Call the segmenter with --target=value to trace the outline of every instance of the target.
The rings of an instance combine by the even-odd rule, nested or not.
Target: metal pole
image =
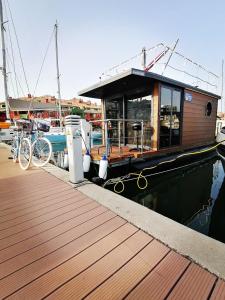
[[[120,121],[118,121],[118,138],[119,146],[118,144],[119,148],[119,154],[121,154],[121,128],[120,124],[121,126]]]
[[[171,53],[166,63],[163,71],[161,75],[163,75],[163,74],[165,71],[167,67],[172,56],[177,45],[179,41],[179,39],[177,39]]]
[[[90,138],[89,136],[90,140],[90,149],[89,149],[91,153],[91,149],[93,148],[93,140],[92,133],[93,129],[92,131],[93,125],[94,124],[90,123]]]
[[[142,119],[141,124],[141,153],[143,153],[143,143],[144,129],[144,123]]]
[[[223,83],[224,77],[223,79],[224,75],[224,60],[222,60],[222,66],[221,81],[222,81],[221,84],[221,114],[223,111]]]
[[[1,33],[2,51],[3,62],[2,71],[4,79],[4,90],[5,96],[6,114],[6,118],[9,119],[10,119],[9,107],[8,98],[8,93],[7,80],[6,63],[6,51],[5,47],[4,30],[5,30],[4,27],[3,12],[2,1],[0,0],[0,17],[1,29]]]
[[[57,78],[58,92],[57,90],[58,98],[58,103],[59,113],[60,123],[60,127],[62,127],[62,118],[61,103],[61,99],[60,82],[59,66],[58,57],[58,24],[56,20],[55,29],[55,43],[56,59],[56,66],[57,74]]]
[[[126,142],[126,130],[125,121],[124,120],[126,119],[125,104],[125,96],[123,96],[123,146],[125,146]]]
[[[109,152],[108,137],[108,122],[106,119],[104,126],[105,124],[104,128],[105,126],[105,143],[106,151],[106,155],[108,158]]]
[[[146,68],[146,49],[144,46],[142,49],[142,66],[145,71]]]

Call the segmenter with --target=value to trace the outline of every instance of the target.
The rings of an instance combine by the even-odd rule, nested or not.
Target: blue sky
[[[225,56],[225,23],[224,19],[225,1],[183,1],[169,0],[156,1],[148,0],[137,1],[119,0],[109,1],[97,0],[93,1],[61,0],[8,0],[13,14],[31,92],[33,92],[45,50],[56,19],[59,24],[59,53],[61,77],[61,93],[63,98],[71,98],[77,95],[78,91],[98,81],[98,77],[106,69],[138,53],[144,45],[148,48],[162,41],[170,45],[178,38],[180,39],[176,50],[182,53],[217,73],[221,73],[221,61]],[[56,78],[54,45],[52,42],[37,90],[36,95],[50,94],[56,95],[57,88]],[[26,88],[21,71],[15,44],[15,53],[17,64],[18,74],[25,93]],[[3,99],[2,84],[2,79],[0,84],[0,99]]]

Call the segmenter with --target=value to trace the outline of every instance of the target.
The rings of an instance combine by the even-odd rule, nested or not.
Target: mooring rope
[[[130,173],[124,176],[119,177],[110,179],[104,183],[103,187],[107,186],[108,185],[114,185],[114,189],[113,187],[114,192],[121,194],[125,189],[125,187],[124,182],[129,181],[136,180],[137,186],[140,190],[143,190],[147,188],[148,184],[147,177],[153,176],[168,172],[169,171],[173,171],[187,166],[191,164],[175,168],[169,170],[156,173],[147,175],[143,175],[144,172],[148,170],[152,170],[156,168],[161,165],[176,161],[178,159],[187,156],[196,155],[204,153],[209,152],[215,149],[221,144],[225,141],[225,140],[222,140],[222,141],[213,146],[209,148],[193,152],[181,154],[174,158],[166,161],[160,162],[157,164],[153,166],[145,168],[139,173]],[[145,182],[141,186],[140,182],[141,180]],[[135,179],[130,177],[135,176]]]

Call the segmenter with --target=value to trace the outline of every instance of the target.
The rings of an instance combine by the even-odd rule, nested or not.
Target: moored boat
[[[216,139],[217,143],[219,143],[217,151],[218,151],[219,155],[223,157],[225,160],[225,126],[224,126],[218,131]]]
[[[132,68],[107,80],[98,83],[80,92],[80,96],[102,99],[103,115],[102,126],[103,144],[91,149],[92,163],[99,165],[103,155],[106,155],[109,163],[107,168],[120,167],[121,172],[125,170],[124,165],[128,165],[132,168],[142,169],[153,163],[157,163],[159,158],[167,161],[171,158],[173,166],[179,161],[183,162],[198,159],[212,154],[211,148],[215,143],[215,134],[217,111],[217,106],[220,96],[202,89],[154,73]],[[172,159],[175,155],[180,155],[180,160]]]

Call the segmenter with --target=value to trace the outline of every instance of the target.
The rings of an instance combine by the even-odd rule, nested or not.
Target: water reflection
[[[225,243],[225,189],[224,168],[221,160],[212,160],[212,161],[199,165],[190,169],[187,169],[181,172],[171,173],[166,175],[151,179],[149,189],[141,193],[140,190],[134,189],[134,185],[129,185],[129,195],[124,195],[127,197],[153,210],[202,233],[210,236]]]

